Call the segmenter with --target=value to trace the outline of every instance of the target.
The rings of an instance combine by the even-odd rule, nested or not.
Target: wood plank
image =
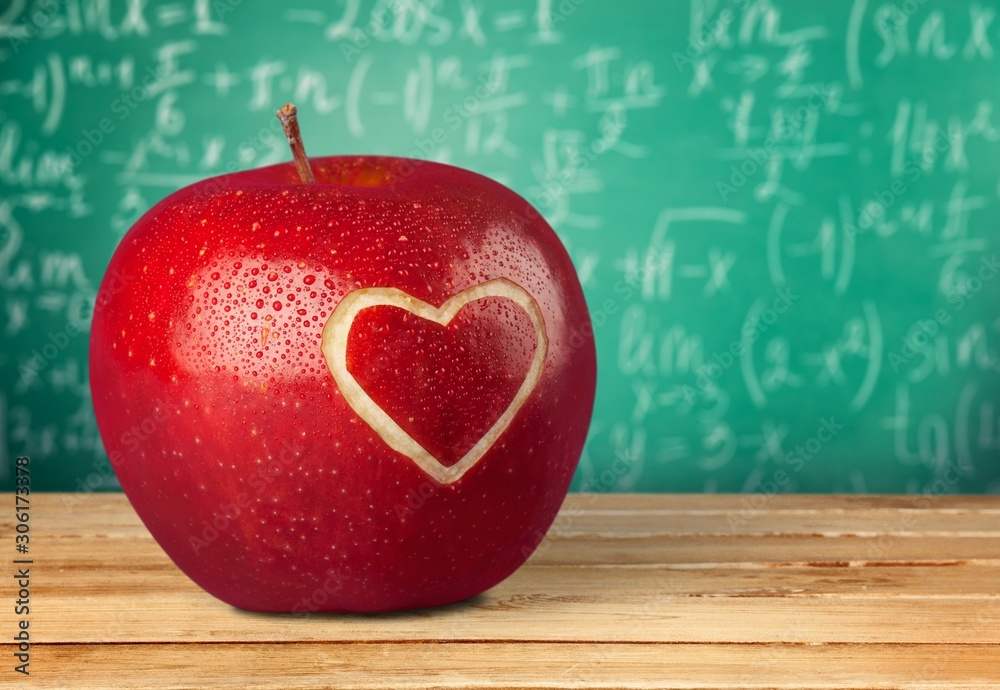
[[[931,565],[927,566],[796,566],[750,567],[665,565],[642,568],[610,568],[603,566],[536,566],[528,563],[491,591],[501,598],[524,598],[540,592],[605,599],[649,593],[682,597],[842,597],[879,598],[1000,597],[1000,565],[986,566]],[[131,559],[116,550],[68,555],[59,550],[45,551],[44,577],[35,589],[43,597],[143,597],[157,593],[198,591],[197,587],[162,552],[150,547],[148,557]],[[116,572],[114,589],[91,574]]]
[[[753,510],[792,512],[851,511],[860,509],[927,510],[985,510],[995,513],[1000,511],[1000,497],[993,495],[955,495],[949,494],[889,495],[801,494],[777,494],[769,495],[761,493],[737,494],[636,494],[614,493],[574,493],[567,496],[567,507],[577,505],[590,510],[643,512],[654,510],[666,510],[691,512]]]
[[[439,635],[449,639],[590,639],[596,626],[621,641],[780,641],[803,615],[811,619],[803,630],[804,640],[854,642],[872,625],[881,641],[948,642],[984,642],[999,636],[1000,606],[997,599],[1000,545],[994,538],[894,537],[882,539],[836,537],[663,535],[636,536],[623,532],[615,538],[575,533],[555,534],[520,573],[469,605],[456,607],[458,626],[441,632],[440,613],[407,614],[385,626],[357,617],[318,617],[322,624],[302,624],[277,617],[256,617],[254,622],[203,593],[173,566],[144,530],[140,536],[102,537],[40,537],[32,546],[45,575],[34,587],[44,605],[32,612],[43,630],[60,631],[49,641],[193,641],[219,639],[216,631],[236,629],[232,641],[343,639],[432,639]],[[917,599],[933,600],[920,613],[942,626],[897,626]],[[957,622],[970,616],[992,629],[959,629]],[[120,523],[138,523],[129,507],[119,503]],[[633,517],[612,514],[608,522],[629,523]],[[108,579],[87,579],[91,573],[104,573]],[[634,568],[620,566],[631,559]]]
[[[615,510],[589,510],[570,506],[563,509],[552,526],[555,535],[587,534],[613,537],[618,534],[766,535],[771,534],[809,536],[872,536],[886,534],[906,536],[1000,536],[1000,510],[909,510],[860,508],[855,510],[793,511],[688,511],[648,510],[643,511]]]
[[[551,534],[528,564],[503,584],[468,602],[440,609],[378,616],[316,615],[305,618],[240,612],[208,596],[176,569],[146,531],[122,495],[33,496],[33,686],[48,672],[52,688],[68,685],[59,668],[73,668],[73,687],[106,687],[110,679],[130,687],[592,687],[991,687],[1000,685],[1000,500],[995,497],[769,497],[721,496],[570,496]],[[13,532],[9,515],[0,516],[1,547]],[[10,629],[13,612],[6,606],[0,624]]]
[[[894,534],[905,536],[1000,535],[1000,497],[989,496],[891,497],[828,497],[810,497],[806,504],[797,496],[772,496],[766,503],[767,509],[757,509],[743,503],[753,497],[725,495],[689,496],[570,494],[553,529],[558,534],[608,534],[625,533],[726,535],[733,534],[863,535]],[[41,536],[130,536],[146,534],[146,530],[123,494],[41,494],[32,496],[34,516],[33,534]],[[1,514],[0,534],[9,534],[13,527],[13,514]]]
[[[553,534],[540,545],[529,561],[533,566],[565,566],[645,567],[663,565],[705,566],[710,565],[773,567],[780,564],[794,566],[946,565],[970,564],[993,567],[1000,564],[1000,537],[915,537],[903,535],[880,535],[873,537],[807,537],[792,535],[745,536],[741,535],[621,535],[616,538],[588,535],[565,535]],[[120,556],[120,567],[150,558],[161,551],[158,545],[147,535],[130,537],[33,537],[32,553],[49,555],[55,547],[68,558],[87,558],[92,551],[114,549]]]
[[[1000,558],[1000,516],[973,516],[960,531],[926,531],[931,525],[925,518],[919,530],[914,531],[909,520],[883,522],[889,531],[852,532],[839,516],[822,520],[827,532],[803,533],[799,517],[769,515],[758,525],[748,524],[743,534],[717,531],[726,517],[687,516],[688,524],[670,527],[669,519],[611,513],[603,518],[593,513],[585,515],[573,514],[559,520],[530,562],[535,565],[635,565],[724,563],[797,564],[905,562],[924,563],[974,561],[992,564]],[[60,519],[64,513],[55,496],[44,495],[33,504],[33,534],[35,545],[87,537],[90,543],[99,538],[103,548],[119,539],[148,540],[148,534],[122,496],[112,503],[102,501],[89,510]],[[13,524],[4,527],[0,519],[0,533],[12,538]],[[715,524],[696,524],[691,520],[715,520]],[[89,495],[85,499],[96,501],[101,496]],[[148,543],[139,547],[149,552]]]
[[[616,567],[663,564],[721,564],[744,563],[771,564],[776,563],[797,564],[878,563],[923,564],[980,562],[991,565],[1000,564],[1000,537],[909,537],[905,535],[890,535],[870,537],[808,537],[792,535],[736,536],[676,535],[622,535],[616,539],[602,536],[553,534],[530,558],[535,565],[607,565]]]
[[[117,596],[44,596],[32,610],[32,625],[38,642],[179,642],[412,641],[416,640],[499,641],[738,642],[753,643],[795,640],[802,643],[839,642],[1000,644],[1000,599],[958,597],[874,599],[867,597],[800,598],[778,597],[678,597],[659,591],[604,598],[540,591],[512,598],[489,592],[463,603],[437,609],[372,616],[321,614],[304,617],[244,612],[231,608],[197,589],[180,592],[151,593],[141,598]]]
[[[905,688],[957,690],[997,686],[1000,675],[994,647],[983,645],[900,646],[896,645],[841,645],[533,644],[528,646],[492,643],[458,644],[312,644],[276,645],[217,644],[177,645],[36,645],[33,650],[31,686],[39,688],[160,688],[237,689],[280,688],[541,688],[562,687],[593,688],[733,689],[795,688],[805,690],[837,688]],[[0,654],[10,657],[10,645],[1,645]]]

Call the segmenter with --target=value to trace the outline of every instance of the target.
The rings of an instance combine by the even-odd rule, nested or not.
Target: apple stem
[[[297,118],[297,110],[294,104],[288,103],[276,112],[285,133],[288,143],[292,152],[297,171],[303,183],[314,183],[315,179],[304,149]]]

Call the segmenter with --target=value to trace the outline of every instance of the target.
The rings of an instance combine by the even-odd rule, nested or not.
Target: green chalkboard
[[[576,264],[592,310],[599,353],[599,390],[592,430],[573,488],[598,491],[1000,492],[1000,130],[1000,2],[844,0],[672,0],[663,2],[572,0],[332,2],[8,0],[0,14],[0,330],[0,480],[10,488],[14,455],[30,454],[37,490],[115,489],[90,406],[86,355],[91,304],[109,256],[132,222],[166,194],[206,176],[290,159],[273,111],[288,100],[297,103],[310,154],[367,153],[407,155],[450,162],[493,176],[532,201],[562,236]]]

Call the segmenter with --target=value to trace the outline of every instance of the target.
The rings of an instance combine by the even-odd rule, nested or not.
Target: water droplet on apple
[[[324,286],[331,290],[335,289],[335,284],[333,280],[329,278],[324,281]]]
[[[276,311],[280,311],[282,309],[282,305],[280,301],[276,301],[272,304],[272,308]]]
[[[267,278],[269,281],[273,281],[277,280],[278,276],[277,272],[273,271],[272,270],[269,274],[268,272]]]
[[[259,309],[264,307],[264,301],[263,299],[259,299],[255,302],[255,306]]]
[[[311,285],[315,282],[316,278],[314,275],[310,274],[303,277],[303,282],[307,285]]]

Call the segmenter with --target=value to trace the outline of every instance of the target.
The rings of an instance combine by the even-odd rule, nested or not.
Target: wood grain
[[[125,687],[134,690],[163,688],[199,690],[213,688],[251,689],[276,688],[591,688],[728,688],[751,689],[908,688],[953,690],[995,688],[997,675],[996,649],[988,645],[907,646],[858,644],[810,646],[799,645],[583,644],[542,643],[529,645],[486,643],[463,644],[422,642],[409,644],[309,644],[257,645],[253,644],[173,645],[55,646],[38,653],[37,669],[32,673],[31,687],[56,689]]]
[[[237,611],[205,594],[179,571],[152,540],[122,495],[40,495],[32,496],[32,687],[375,687],[896,688],[1000,688],[1000,500],[991,497],[689,496],[571,495],[550,534],[533,558],[507,581],[473,600],[441,609],[378,616],[318,615],[302,618]],[[13,522],[8,514],[0,518],[3,549],[12,550]],[[0,621],[5,631],[16,625],[11,606],[5,606]],[[1,645],[4,658],[11,658],[12,645]],[[13,680],[9,663],[0,680]]]

